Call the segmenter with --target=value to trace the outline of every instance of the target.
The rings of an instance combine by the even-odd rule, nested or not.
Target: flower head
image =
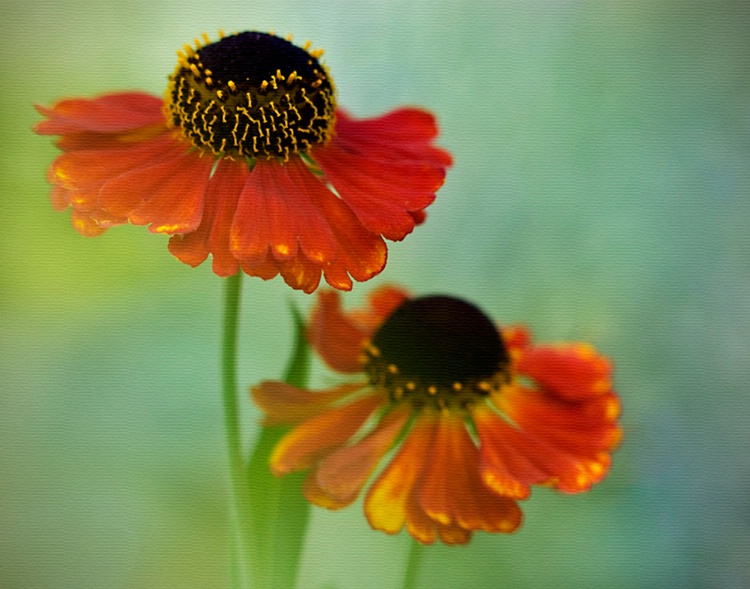
[[[322,391],[308,391],[270,380],[252,389],[268,424],[294,424],[272,453],[270,469],[278,475],[309,468],[303,492],[312,503],[336,510],[352,503],[372,478],[363,506],[370,526],[393,535],[405,527],[420,543],[433,543],[437,537],[447,544],[467,543],[474,531],[513,532],[523,519],[517,500],[529,497],[531,485],[545,485],[570,494],[585,491],[605,477],[621,433],[617,421],[621,405],[612,387],[610,362],[585,343],[533,344],[528,329],[518,326],[498,330],[478,308],[468,302],[448,296],[409,297],[404,291],[390,287],[374,292],[368,309],[347,313],[341,311],[337,292],[322,292],[309,327],[309,341],[329,366],[339,372],[360,375],[351,382]],[[384,462],[381,472],[374,478],[375,470]]]
[[[358,120],[337,107],[334,86],[327,68],[319,61],[323,51],[297,47],[287,39],[264,33],[246,32],[211,41],[207,36],[178,52],[178,63],[163,99],[139,92],[120,92],[89,99],[65,99],[48,108],[36,107],[47,118],[35,127],[36,133],[61,136],[58,145],[63,152],[52,164],[48,176],[53,186],[51,198],[56,210],[72,208],[72,225],[85,236],[97,236],[111,226],[127,223],[149,226],[151,232],[170,234],[169,250],[181,261],[196,267],[211,254],[214,273],[228,277],[240,271],[269,280],[280,273],[291,287],[312,292],[322,277],[333,287],[344,290],[379,273],[385,267],[387,251],[384,239],[401,240],[425,217],[424,209],[433,201],[451,163],[450,154],[432,144],[438,131],[433,115],[417,108],[402,108],[377,118]]]

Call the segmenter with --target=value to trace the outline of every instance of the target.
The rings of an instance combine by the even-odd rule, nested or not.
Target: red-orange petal
[[[250,389],[255,403],[265,414],[264,424],[269,425],[299,423],[316,415],[326,410],[334,403],[349,396],[365,387],[367,383],[349,383],[321,391],[310,391],[277,381],[265,381]]]
[[[49,119],[36,124],[34,131],[46,135],[61,135],[84,131],[104,133],[115,133],[158,124],[164,125],[164,116],[162,112],[163,99],[141,92],[123,92],[102,95],[92,99],[67,99],[59,101],[50,108],[37,106],[37,110]]]
[[[446,168],[451,162],[447,153],[430,145],[437,131],[431,115],[415,109],[403,109],[384,116],[364,121],[352,119],[342,111],[337,114],[336,134],[330,143],[312,151],[312,156],[341,197],[352,209],[361,223],[370,231],[392,240],[401,240],[412,231],[421,214],[415,216],[411,213],[418,213],[434,200],[436,191],[444,182]]]
[[[488,408],[476,407],[472,413],[481,440],[483,477],[490,486],[501,485],[493,479],[505,472],[522,484],[551,484],[561,491],[574,493],[586,490],[605,476],[611,463],[610,451],[619,440],[620,430],[616,422],[618,407],[615,395],[605,395],[582,403],[571,403],[542,392],[519,386],[512,386],[507,388],[493,401],[514,425],[508,424]]]
[[[420,505],[430,517],[445,526],[456,525],[467,530],[483,530],[489,532],[512,532],[520,525],[522,516],[516,501],[495,493],[487,487],[481,479],[479,465],[479,452],[468,433],[463,415],[450,411],[442,411],[430,460],[426,469],[419,497]]]
[[[229,234],[239,197],[249,173],[246,163],[228,160],[219,160],[207,187],[203,214],[200,226],[193,232],[171,237],[168,248],[178,259],[194,267],[200,264],[211,254],[213,271],[219,276],[226,277],[236,274],[239,269],[239,262],[229,249]]]
[[[381,395],[372,394],[338,407],[334,407],[298,425],[277,444],[270,459],[271,470],[278,476],[307,468],[338,447],[346,443],[361,427],[382,402]]]
[[[611,377],[611,364],[609,360],[596,352],[591,345],[583,343],[571,343],[560,345],[532,345],[523,349],[517,360],[516,367],[519,373],[530,377],[543,388],[549,392],[567,400],[581,400],[610,392],[612,388]]]
[[[411,408],[403,405],[398,407],[385,416],[369,434],[352,445],[341,447],[323,459],[313,471],[315,495],[311,493],[306,495],[310,501],[332,509],[342,508],[354,501],[384,455],[391,447],[411,415]]]
[[[312,206],[311,211],[315,210],[320,218],[317,224],[309,222],[302,240],[304,244],[303,248],[309,260],[320,264],[327,282],[335,288],[342,290],[351,290],[352,281],[349,275],[357,281],[366,281],[382,271],[386,262],[387,249],[381,237],[366,230],[348,206],[320,182],[303,163],[301,159],[296,158],[289,161],[284,167],[295,190]],[[319,240],[323,237],[328,238],[329,234],[335,246],[334,251],[328,252],[329,245]],[[312,212],[305,215],[312,219]]]
[[[317,304],[313,311],[307,333],[307,337],[312,346],[325,362],[336,371],[346,373],[356,373],[362,370],[362,354],[364,345],[370,333],[352,322],[346,314],[342,311],[338,291],[321,291],[318,295]]]

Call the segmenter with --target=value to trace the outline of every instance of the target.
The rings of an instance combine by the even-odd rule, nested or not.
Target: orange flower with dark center
[[[431,543],[437,538],[448,544],[465,544],[474,531],[513,532],[523,519],[517,500],[529,497],[531,485],[546,485],[570,494],[585,491],[604,478],[610,467],[611,453],[620,440],[620,402],[612,387],[610,362],[585,343],[533,344],[525,327],[507,327],[500,332],[476,306],[449,296],[410,297],[402,290],[386,287],[373,293],[368,309],[347,314],[340,310],[338,292],[322,292],[309,326],[309,341],[329,366],[338,372],[364,375],[362,379],[321,391],[307,391],[279,382],[267,381],[252,389],[254,399],[266,414],[265,423],[295,425],[273,450],[270,467],[277,476],[309,468],[303,492],[312,503],[335,510],[353,503],[390,450],[395,452],[366,491],[364,510],[371,527],[393,535],[405,527],[418,542]]]
[[[36,133],[61,136],[58,145],[63,152],[49,169],[53,206],[60,211],[71,206],[73,226],[85,236],[97,236],[111,226],[127,223],[149,226],[150,231],[172,235],[168,248],[178,259],[195,267],[211,254],[214,273],[226,277],[243,271],[266,280],[280,274],[291,287],[311,293],[318,285],[322,274],[332,287],[349,291],[353,280],[364,281],[378,274],[385,267],[387,250],[383,239],[402,240],[422,220],[452,161],[448,153],[432,144],[438,133],[434,116],[417,108],[402,108],[373,119],[357,120],[336,107],[335,90],[326,67],[318,60],[323,51],[297,47],[288,40],[265,33],[248,32],[225,37],[212,44],[207,36],[178,52],[178,64],[170,79],[164,100],[141,92],[112,93],[91,99],[66,99],[49,108],[36,107],[48,119],[36,125]]]

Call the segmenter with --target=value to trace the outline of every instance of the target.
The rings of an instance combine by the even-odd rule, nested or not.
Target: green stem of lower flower
[[[236,373],[239,305],[241,290],[242,271],[225,280],[225,290],[221,370],[222,378],[222,393],[224,410],[225,428],[232,488],[233,514],[235,519],[233,527],[234,542],[236,551],[233,560],[239,567],[232,575],[234,586],[242,588],[246,586],[242,579],[247,578],[248,572],[243,565],[247,564],[247,549],[244,532],[250,524],[246,496],[240,427],[240,415],[237,390],[237,378]]]
[[[416,580],[423,554],[423,546],[417,541],[412,539],[405,572],[403,588],[406,589],[414,589],[416,586]]]

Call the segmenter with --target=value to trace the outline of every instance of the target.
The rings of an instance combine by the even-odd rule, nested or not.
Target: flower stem
[[[423,554],[423,548],[421,544],[415,540],[412,539],[404,579],[403,589],[414,589],[418,572]]]
[[[247,577],[247,572],[243,566],[247,560],[246,534],[244,532],[250,524],[248,519],[249,511],[247,505],[240,431],[240,418],[236,376],[238,322],[242,272],[226,279],[225,288],[221,368],[222,378],[222,391],[225,426],[232,490],[234,522],[232,527],[235,540],[235,552],[232,578],[234,587],[245,587],[242,579]]]

